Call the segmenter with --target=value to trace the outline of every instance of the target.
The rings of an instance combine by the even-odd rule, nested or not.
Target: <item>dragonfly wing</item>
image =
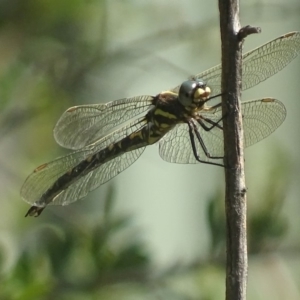
[[[161,157],[166,161],[174,163],[181,163],[188,164],[199,163],[196,159],[193,152],[189,133],[189,129],[187,124],[177,124],[174,129],[166,134],[159,144],[159,152]],[[222,130],[216,127],[209,131],[205,131],[200,125],[197,125],[197,129],[200,134],[203,141],[207,149],[211,156],[223,157],[223,134]],[[205,152],[201,146],[201,145],[195,136],[195,141],[198,157],[202,160],[209,162],[216,162],[216,159],[212,159],[206,156]],[[216,118],[216,123],[220,118],[221,114],[220,113],[217,120]],[[212,120],[212,116],[210,116],[211,121]]]
[[[21,189],[21,196],[24,201],[33,205],[42,206],[42,205],[38,203],[43,194],[54,184],[57,179],[73,168],[77,165],[87,157],[93,153],[93,149],[86,149],[81,150],[77,151],[65,156],[56,159],[48,163],[42,165],[35,169],[32,174],[30,174],[24,183]]]
[[[144,151],[145,147],[139,148],[123,154],[105,163],[98,168],[88,173],[66,189],[61,192],[55,199],[54,201],[49,203],[51,205],[67,205],[80,199],[85,197],[88,193],[111,179],[120,173],[128,167],[135,161],[137,160]]]
[[[74,152],[38,167],[26,180],[21,190],[21,195],[24,200],[33,205],[42,207],[46,205],[39,201],[44,193],[55,184],[58,178],[71,170],[77,165],[88,157],[98,152],[107,147],[114,142],[119,140],[146,125],[144,118],[142,118],[129,124],[125,127],[119,129],[108,135],[97,142]],[[55,197],[53,201],[48,204],[61,205],[66,205],[86,196],[88,192],[96,188],[114,177],[131,165],[144,151],[144,147],[142,147],[123,154],[107,162],[95,169],[72,184]]]
[[[259,47],[248,52],[243,55],[242,76],[242,89],[245,90],[250,88],[265,80],[278,72],[291,62],[295,58],[296,58],[300,51],[300,32],[290,32],[275,39]],[[190,77],[189,79],[203,79],[212,90],[211,96],[217,95],[221,93],[221,71],[222,73],[221,65],[216,66],[196,75]],[[180,85],[171,90],[178,93]]]
[[[242,103],[242,110],[244,130],[244,146],[248,147],[260,141],[268,136],[280,126],[284,120],[286,115],[286,110],[283,104],[278,100],[271,98],[266,98],[262,99],[246,101]],[[168,132],[160,142],[160,154],[163,159],[169,162],[178,163],[198,163],[193,153],[187,124],[178,124],[172,131]],[[216,126],[209,131],[205,131],[200,124],[197,123],[197,129],[210,155],[216,157],[224,157],[223,131]],[[214,122],[218,122],[222,116],[221,107],[215,109],[210,111],[200,112],[202,119],[208,119]],[[196,145],[198,156],[203,160],[209,162],[216,162],[216,159],[207,157],[199,141],[195,138]],[[222,127],[222,121],[218,123]],[[207,122],[206,126],[211,126]]]
[[[287,65],[294,59],[296,58],[300,51],[300,32],[291,32],[275,39],[243,55],[243,61],[242,86],[243,90],[248,89],[267,79],[281,70]]]
[[[268,136],[278,128],[282,124],[285,119],[286,115],[286,110],[284,104],[280,101],[273,98],[265,98],[263,99],[246,101],[242,103],[242,108],[244,131],[244,143],[246,148],[262,140]]]
[[[115,128],[125,122],[149,109],[152,104],[153,97],[144,95],[130,98],[126,98],[114,101],[104,104],[84,105],[72,107],[65,111],[57,123],[54,129],[54,137],[57,143],[65,148],[74,149],[79,149],[96,141],[106,135]]]

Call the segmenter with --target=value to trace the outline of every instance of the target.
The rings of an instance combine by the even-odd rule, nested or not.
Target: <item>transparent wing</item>
[[[245,90],[250,88],[267,79],[281,70],[295,58],[296,58],[300,51],[300,32],[290,32],[275,39],[243,55],[242,76],[242,89]],[[212,90],[212,95],[217,95],[221,93],[221,71],[222,73],[221,65],[218,65],[194,76],[192,76],[188,79],[203,79]],[[170,91],[178,92],[180,85]]]
[[[120,140],[133,132],[139,130],[146,125],[146,121],[142,118],[130,124],[113,132],[95,143],[88,146],[80,150],[74,152],[38,167],[26,180],[21,190],[21,197],[27,202],[33,205],[42,207],[46,205],[39,201],[41,197],[56,181],[60,177],[69,171],[88,157],[100,151],[115,142]],[[98,168],[92,171],[75,182],[66,189],[61,192],[50,204],[59,205],[65,205],[84,197],[91,191],[120,173],[133,163],[144,151],[144,147],[142,147],[123,154],[105,163]]]
[[[246,101],[242,103],[242,108],[244,131],[244,143],[246,148],[260,141],[268,136],[280,126],[284,120],[286,115],[286,110],[283,104],[278,100],[271,98],[266,98],[262,99]],[[166,161],[176,163],[198,163],[194,156],[189,135],[189,130],[187,124],[178,124],[172,131],[168,132],[160,142],[159,145],[160,156]],[[217,127],[215,127],[209,131],[205,131],[198,123],[197,128],[208,151],[211,156],[220,157],[224,157],[223,133],[221,129]],[[212,120],[214,122],[218,122],[222,115],[221,106],[212,111],[200,112],[202,117]],[[216,160],[206,156],[199,142],[195,138],[198,155],[201,159],[210,162],[216,162]],[[222,122],[218,123],[222,126]],[[211,126],[208,122],[207,126]]]
[[[74,149],[79,149],[96,141],[104,136],[117,126],[125,122],[147,110],[152,104],[153,97],[144,95],[130,98],[126,98],[114,101],[104,104],[85,105],[72,107],[65,111],[57,123],[54,129],[54,137],[57,143],[65,148]]]

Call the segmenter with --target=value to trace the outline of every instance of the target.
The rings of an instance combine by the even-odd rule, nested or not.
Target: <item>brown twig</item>
[[[227,239],[226,285],[226,300],[246,300],[247,263],[247,247],[246,224],[246,189],[244,172],[243,133],[242,118],[240,100],[241,89],[242,59],[242,39],[249,34],[260,31],[256,28],[248,26],[240,30],[239,15],[239,0],[219,0],[220,20],[222,48],[222,106],[223,112],[226,116],[223,121],[224,143],[225,159],[224,157],[226,189],[225,196]]]

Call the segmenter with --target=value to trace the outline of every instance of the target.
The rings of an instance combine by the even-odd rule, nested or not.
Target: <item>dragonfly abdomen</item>
[[[38,216],[42,211],[44,207],[52,202],[55,202],[56,198],[63,192],[71,185],[88,174],[89,173],[103,165],[109,161],[129,151],[143,147],[147,146],[149,143],[145,135],[148,135],[148,128],[144,127],[143,129],[133,133],[115,143],[110,145],[94,154],[92,154],[87,157],[77,165],[61,176],[56,180],[53,184],[41,197],[35,204],[37,206],[32,206],[29,210],[27,214],[33,216]]]

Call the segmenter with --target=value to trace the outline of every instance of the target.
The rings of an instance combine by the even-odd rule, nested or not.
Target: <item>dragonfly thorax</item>
[[[207,100],[211,92],[210,88],[207,86],[205,82],[199,79],[195,80],[191,80],[185,81],[181,84],[179,91],[178,97],[178,101],[186,108],[191,107],[197,107],[203,103]]]

